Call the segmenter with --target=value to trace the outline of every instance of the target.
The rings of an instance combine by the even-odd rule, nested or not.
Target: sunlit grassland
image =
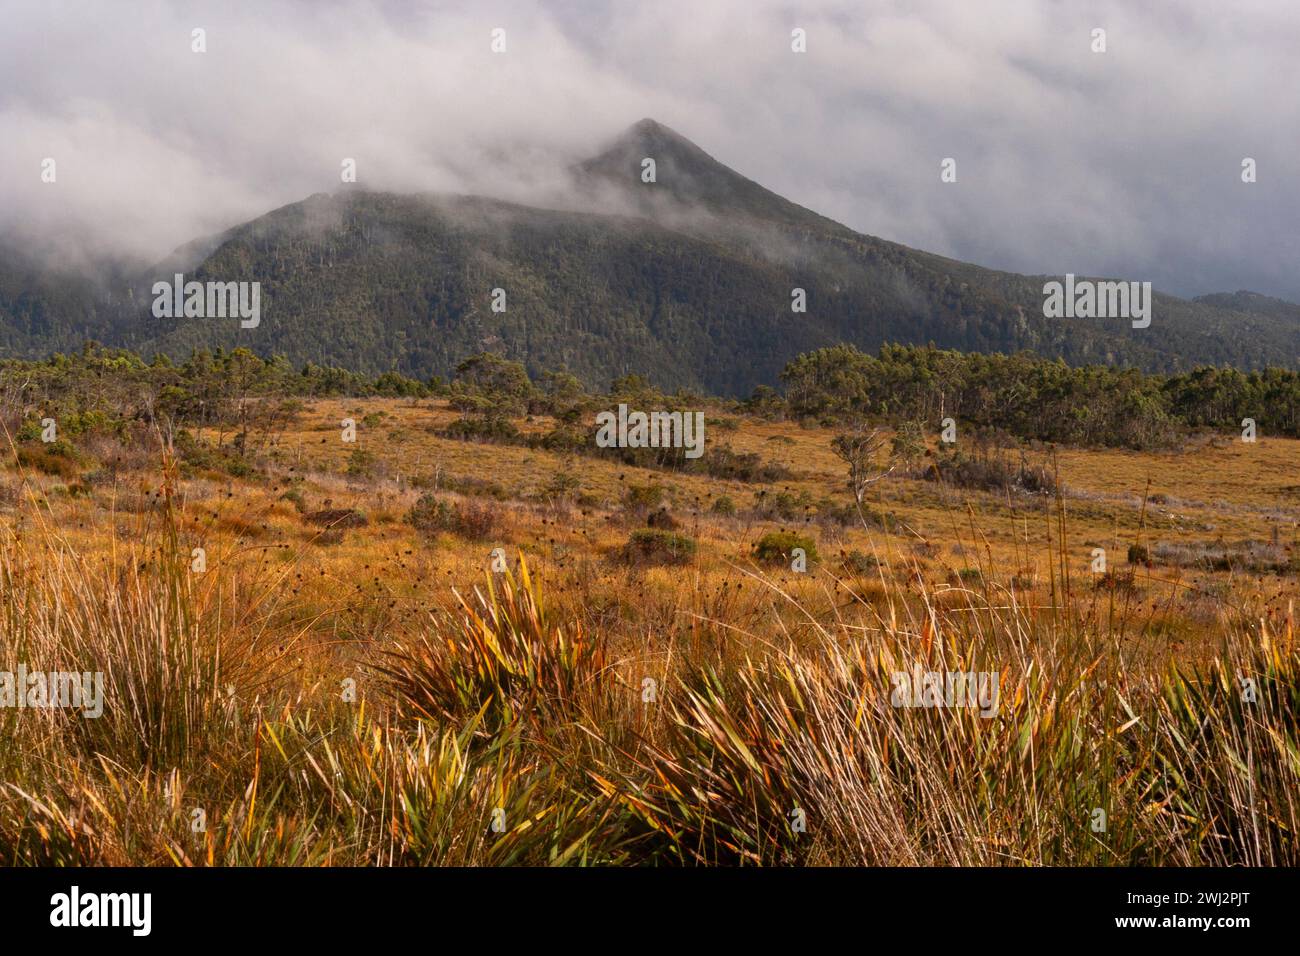
[[[881,481],[868,525],[755,517],[760,492],[846,500],[844,475],[827,430],[743,419],[708,436],[788,467],[790,479],[763,486],[625,467],[603,459],[440,439],[430,430],[455,416],[443,406],[393,400],[317,401],[261,452],[267,477],[183,476],[172,460],[75,494],[64,482],[10,466],[0,540],[0,665],[104,671],[106,716],[0,709],[0,858],[8,863],[225,864],[791,863],[1025,865],[1295,863],[1299,759],[1293,606],[1297,575],[1127,562],[1129,545],[1200,547],[1251,540],[1294,546],[1300,442],[1209,443],[1183,456],[1069,449],[1037,452],[1060,471],[1061,495],[987,494],[909,478]],[[999,673],[998,714],[892,707],[889,675],[914,667]],[[642,520],[623,506],[628,487],[664,484],[672,515],[700,548],[681,565],[629,564],[622,549]],[[496,516],[490,535],[421,532],[405,518],[429,488],[450,501],[479,500]],[[811,536],[823,557],[804,573],[751,558],[760,535],[784,527]],[[1089,569],[1094,546],[1133,578],[1113,587]],[[360,512],[365,525],[336,529],[304,518],[320,510]],[[445,490],[468,478],[499,486],[499,495]],[[557,471],[577,479],[563,495],[547,492]],[[340,441],[342,419],[359,422],[357,443]],[[720,495],[734,499],[736,516],[712,512]],[[206,570],[192,571],[193,549],[204,550]],[[804,811],[806,832],[791,829],[792,811]],[[510,570],[491,571],[499,547]]]

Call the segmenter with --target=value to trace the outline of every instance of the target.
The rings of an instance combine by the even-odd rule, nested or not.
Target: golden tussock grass
[[[1060,456],[1067,497],[1003,497],[902,480],[879,493],[883,527],[755,517],[756,487],[567,459],[541,451],[443,442],[427,430],[446,411],[399,402],[367,402],[410,437],[392,445],[361,435],[386,473],[347,476],[348,453],[313,429],[359,403],[320,404],[271,454],[265,478],[182,480],[174,464],[74,497],[52,475],[27,476],[5,500],[0,530],[0,669],[100,671],[105,682],[103,717],[68,710],[0,708],[0,860],[15,865],[248,865],[753,864],[943,865],[1298,864],[1299,690],[1293,612],[1295,574],[1124,561],[1129,543],[1294,539],[1295,510],[1281,491],[1282,470],[1234,464],[1234,484],[1211,488],[1205,475],[1155,477],[1166,457],[1070,451]],[[845,497],[826,433],[779,423],[745,423],[728,440],[793,468],[788,493]],[[668,485],[673,515],[699,548],[681,564],[629,563],[623,545],[643,521],[620,506],[629,483]],[[898,673],[997,675],[996,708],[900,706]],[[752,562],[755,541],[781,527],[815,537],[821,556],[806,572]],[[424,493],[491,512],[491,532],[480,538],[456,523],[419,530],[405,519]],[[548,498],[546,479],[565,467],[581,475],[572,495]],[[365,522],[308,522],[308,513],[356,511]],[[493,481],[510,491],[501,499],[446,478]],[[1107,548],[1112,576],[1089,573],[1091,547]],[[741,506],[737,516],[711,514],[710,502],[725,494]],[[1287,460],[1295,443],[1273,442],[1263,454]],[[1146,481],[1166,489],[1154,505]]]

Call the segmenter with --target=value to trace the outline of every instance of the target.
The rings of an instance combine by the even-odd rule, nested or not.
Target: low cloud
[[[776,3],[764,0],[528,3],[264,2],[253,4],[19,2],[7,4],[0,56],[0,230],[32,251],[74,265],[106,257],[156,261],[176,247],[317,192],[340,189],[340,163],[353,157],[364,189],[481,193],[525,201],[553,200],[561,171],[643,116],[659,118],[747,177],[858,230],[980,264],[1029,273],[1115,274],[1185,295],[1244,287],[1295,299],[1300,167],[1293,144],[1300,103],[1279,88],[1300,48],[1300,7],[1261,0],[1216,4],[1102,2],[1083,8],[1050,0]],[[1258,160],[1258,183],[1242,184],[1239,164],[1247,156]],[[790,52],[790,29],[807,30],[808,53]],[[939,162],[957,159],[957,183],[940,183]],[[490,30],[506,29],[506,53],[491,53]],[[1094,27],[1107,30],[1107,53],[1090,51]],[[44,158],[57,161],[57,183],[39,179]],[[195,28],[206,30],[207,53],[190,51]]]

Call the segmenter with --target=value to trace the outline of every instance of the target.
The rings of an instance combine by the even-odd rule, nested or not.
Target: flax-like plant
[[[582,710],[585,696],[595,693],[599,682],[610,678],[606,644],[601,635],[587,636],[578,620],[560,621],[546,610],[540,587],[532,578],[526,562],[521,555],[518,576],[509,571],[489,576],[485,589],[476,588],[471,601],[458,594],[459,612],[452,626],[435,620],[432,632],[387,650],[377,670],[388,678],[401,706],[420,716],[457,723],[481,711],[485,714],[483,732],[493,732],[521,718],[534,722],[571,716]]]

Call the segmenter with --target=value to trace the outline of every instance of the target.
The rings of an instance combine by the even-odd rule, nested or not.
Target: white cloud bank
[[[1052,0],[916,0],[791,3],[739,0],[410,3],[339,0],[194,3],[10,1],[0,31],[0,229],[48,255],[160,258],[177,246],[316,192],[336,190],[342,158],[356,158],[360,184],[372,189],[469,191],[525,199],[542,191],[562,162],[585,156],[635,120],[652,115],[767,187],[859,230],[979,264],[1032,273],[1111,274],[1187,295],[1245,287],[1300,300],[1297,53],[1300,49],[1300,6],[1288,1],[1068,3]],[[1247,155],[1258,161],[1258,183],[1242,184],[1239,164]],[[957,183],[938,180],[943,157],[957,159]],[[793,27],[807,30],[808,53],[789,51]],[[490,52],[490,30],[506,29],[507,53]],[[1092,28],[1107,29],[1107,53],[1091,52]],[[41,183],[41,160],[56,159],[57,183]],[[207,53],[191,52],[192,29],[206,30]]]

